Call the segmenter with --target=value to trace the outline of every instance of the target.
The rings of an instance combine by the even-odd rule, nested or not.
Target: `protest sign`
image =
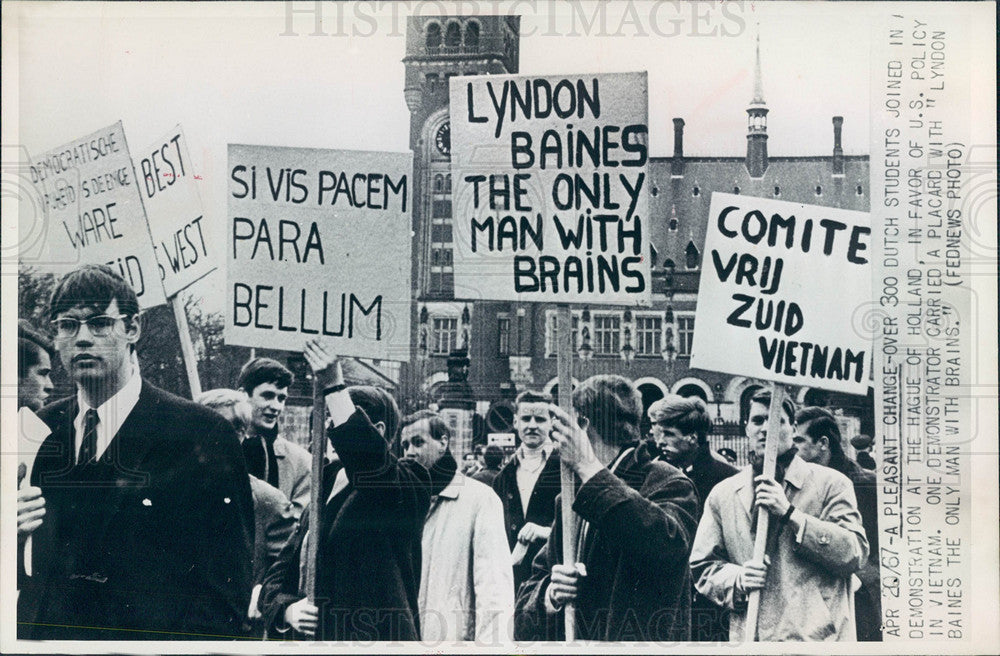
[[[205,226],[202,204],[183,131],[179,125],[139,153],[136,171],[138,177],[163,287],[167,298],[173,296],[216,268],[217,254],[211,242],[212,231]]]
[[[648,303],[651,288],[648,255],[648,214],[647,79],[645,73],[541,77],[499,75],[453,78],[450,87],[452,170],[455,182],[454,239],[454,265],[456,288],[476,289],[480,299],[625,304]]]
[[[30,167],[31,181],[37,186],[42,197],[47,218],[46,249],[46,265],[61,269],[73,268],[83,264],[107,264],[120,273],[135,289],[141,307],[145,309],[164,303],[165,299],[147,222],[121,122],[54,149],[34,160]]]
[[[871,297],[870,227],[868,214],[836,209],[715,192],[712,197],[700,283],[691,364],[695,368],[725,372],[796,385],[813,387],[863,395],[868,391],[871,360],[871,339],[853,326],[853,311]]]
[[[227,292],[224,335],[226,344],[300,351],[307,339],[328,339],[339,355],[398,360],[409,359],[412,154],[238,145],[229,144],[229,195]]]

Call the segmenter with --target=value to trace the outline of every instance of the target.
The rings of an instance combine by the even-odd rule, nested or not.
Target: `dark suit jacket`
[[[555,516],[555,500],[561,489],[561,468],[558,450],[553,450],[542,469],[529,499],[527,513],[524,512],[517,484],[516,473],[519,462],[516,456],[506,464],[494,480],[493,488],[500,497],[503,504],[505,527],[509,545],[512,551],[517,543],[518,534],[527,521],[546,527],[551,526]],[[531,574],[531,564],[545,542],[536,542],[529,545],[525,555],[520,564],[514,567],[515,594],[517,589]]]
[[[371,424],[363,410],[357,410],[346,423],[327,432],[340,460],[324,468],[322,499],[329,497],[339,467],[345,468],[349,483],[322,508],[315,602],[322,615],[316,640],[408,641],[419,640],[418,597],[421,566],[421,534],[430,503],[430,478],[427,470],[411,459],[397,459],[390,453],[388,443]],[[308,510],[265,577],[260,603],[269,637],[280,637],[286,608],[306,595],[301,593],[300,569],[304,539],[309,527]]]
[[[653,461],[637,462],[634,451],[626,456],[614,474],[604,468],[579,488],[572,508],[589,526],[578,560],[586,565],[587,575],[582,581],[576,607],[577,638],[586,640],[675,642],[689,640],[691,584],[688,560],[696,527],[697,499],[692,482],[668,463]],[[545,602],[552,566],[562,561],[561,511],[557,510],[549,541],[534,560],[531,578],[521,586],[516,603],[515,640],[564,640],[564,621],[562,613],[547,615]]]
[[[42,489],[47,511],[42,525],[33,535],[33,573],[19,595],[18,634],[21,639],[212,639],[240,635],[250,596],[254,516],[249,480],[238,439],[230,424],[213,411],[165,392],[143,381],[138,402],[100,459],[85,467],[76,466],[73,421],[79,411],[75,395],[44,408],[39,415],[53,431],[40,447],[30,482]]]

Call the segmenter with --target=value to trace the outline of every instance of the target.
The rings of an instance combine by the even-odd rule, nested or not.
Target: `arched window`
[[[685,251],[686,263],[686,269],[697,269],[700,265],[700,252],[693,242],[689,241]]]
[[[698,186],[694,186],[692,191],[692,195],[695,196],[699,196],[700,194],[700,187]]]
[[[820,185],[817,185],[815,188],[815,195],[818,196],[822,195],[822,189]]]
[[[696,397],[701,399],[707,403],[708,401],[705,390],[699,385],[693,383],[689,383],[684,385],[677,390],[677,395],[684,397]]]
[[[444,176],[441,174],[437,174],[434,176],[433,187],[434,193],[442,193],[444,190]]]
[[[774,188],[773,195],[775,196],[779,196],[780,194],[780,187],[776,185]]]
[[[450,173],[445,175],[445,180],[444,189],[445,193],[451,193],[452,189],[452,177]]]
[[[859,196],[863,195],[863,188],[861,184],[858,184],[856,188],[856,194]]]
[[[678,221],[677,219],[672,217],[669,221],[668,226],[670,231],[676,231],[678,228]]]
[[[445,45],[449,47],[457,47],[461,45],[461,29],[458,22],[453,21],[448,23],[445,35]]]
[[[429,48],[438,48],[441,44],[441,27],[437,22],[432,22],[427,25],[426,32],[426,46]]]
[[[739,186],[737,184],[733,189],[733,193],[737,195],[741,193],[741,190]]]
[[[466,48],[477,48],[479,44],[480,30],[479,24],[475,22],[471,22],[466,26],[465,41]]]

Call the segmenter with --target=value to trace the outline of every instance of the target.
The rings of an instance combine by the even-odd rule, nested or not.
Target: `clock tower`
[[[464,75],[513,74],[518,73],[519,17],[495,16],[418,16],[408,18],[405,64],[405,99],[411,113],[410,146],[415,156],[414,169],[415,192],[413,218],[416,235],[413,278],[416,298],[445,300],[468,295],[454,288],[452,260],[451,183],[450,160],[449,84],[452,77]]]
[[[414,154],[413,241],[412,273],[414,306],[413,313],[412,357],[403,380],[402,398],[437,401],[435,388],[447,381],[447,359],[472,355],[470,338],[478,304],[476,290],[455,288],[453,260],[454,227],[452,213],[451,134],[449,118],[449,88],[451,78],[456,76],[517,74],[519,58],[519,16],[412,16],[407,22],[404,95],[410,114],[410,148]],[[473,364],[470,383],[475,384],[475,368]]]

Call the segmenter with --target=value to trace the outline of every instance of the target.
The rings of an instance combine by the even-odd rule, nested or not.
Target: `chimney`
[[[833,168],[833,175],[844,175],[844,162],[842,144],[842,133],[843,117],[839,116],[834,116],[832,120],[834,128]]]
[[[671,174],[678,177],[683,176],[684,165],[683,144],[683,132],[685,123],[682,118],[673,118],[674,132],[674,150],[671,162]]]

